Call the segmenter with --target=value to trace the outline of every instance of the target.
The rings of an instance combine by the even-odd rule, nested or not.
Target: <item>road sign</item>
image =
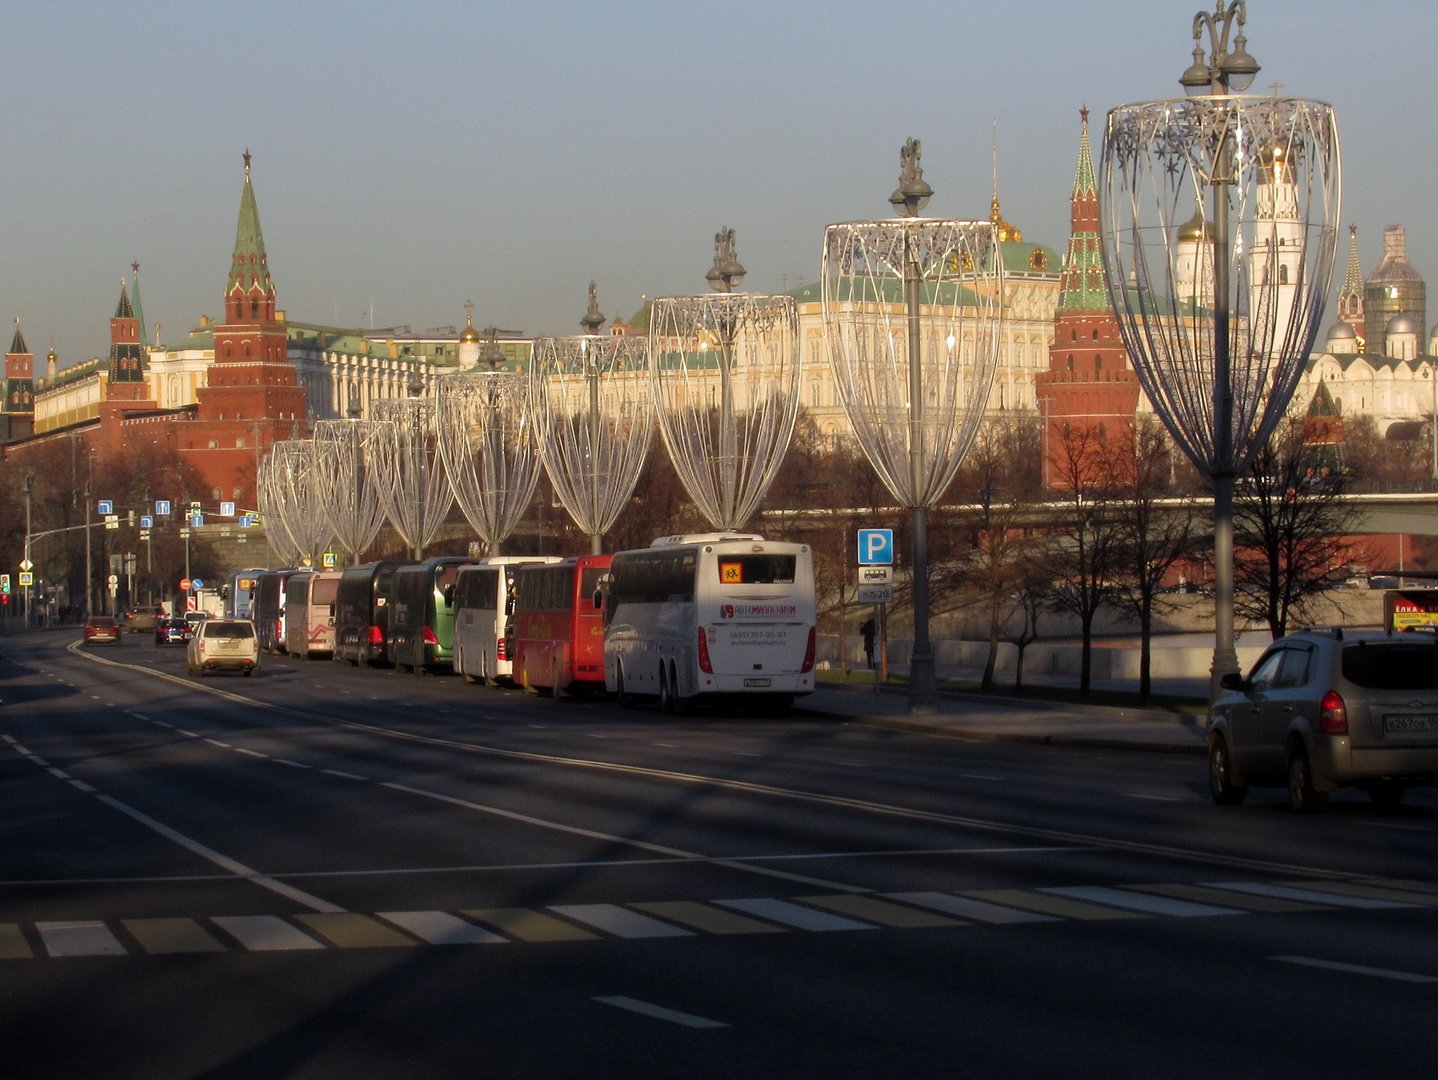
[[[169,516],[172,512],[171,502],[168,500],[157,500],[154,505],[154,512],[156,516]]]
[[[27,558],[21,561],[18,568],[22,571],[32,571],[34,565],[32,561]]]
[[[98,503],[97,513],[102,516],[111,515],[114,513],[113,500],[99,500]]]
[[[189,515],[189,525],[193,528],[202,527],[204,524],[204,517],[202,513],[198,511],[192,510]]]
[[[191,587],[196,590],[201,590],[204,586],[204,582],[200,579],[196,578],[191,580]]]
[[[107,579],[109,585],[114,586],[118,584],[119,579],[118,575],[110,574]]]
[[[222,501],[220,504],[219,515],[224,516],[231,517],[235,516],[235,503],[231,501]]]
[[[120,526],[119,516],[115,514],[110,514],[105,517],[105,526],[107,530],[118,530]]]
[[[336,565],[336,556],[334,552],[324,552],[322,558],[322,565],[324,569],[334,569]]]
[[[143,529],[149,529],[153,527],[153,516],[149,515],[142,515],[139,520],[140,528]]]
[[[859,529],[858,534],[858,561],[861,565],[892,564],[894,560],[894,541],[892,529]]]
[[[871,604],[890,603],[893,599],[893,587],[889,585],[861,585],[858,589],[858,603]]]
[[[892,567],[888,565],[881,565],[877,566],[860,566],[858,572],[858,582],[859,586],[870,585],[886,585],[892,583]]]
[[[189,592],[194,584],[189,578],[180,579],[179,586],[182,591]]]
[[[34,576],[32,572],[23,571],[18,574],[18,584],[23,587],[33,586],[34,582]]]

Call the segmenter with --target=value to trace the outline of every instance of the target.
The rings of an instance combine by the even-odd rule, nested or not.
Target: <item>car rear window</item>
[[[1342,675],[1351,683],[1364,688],[1412,690],[1421,689],[1438,689],[1438,641],[1425,640],[1357,643],[1344,647],[1342,654]]]
[[[232,623],[210,622],[205,625],[204,635],[209,638],[244,639],[255,637],[252,623]]]

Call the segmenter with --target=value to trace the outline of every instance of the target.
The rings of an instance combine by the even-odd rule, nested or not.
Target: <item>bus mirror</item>
[[[602,589],[596,589],[593,595],[593,606],[597,609],[602,609],[604,601],[604,594]]]

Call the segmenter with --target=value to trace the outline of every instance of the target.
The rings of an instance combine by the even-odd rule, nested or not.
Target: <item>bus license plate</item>
[[[768,688],[771,684],[771,679],[766,677],[761,678],[756,677],[754,678],[745,678],[743,684],[745,688]]]

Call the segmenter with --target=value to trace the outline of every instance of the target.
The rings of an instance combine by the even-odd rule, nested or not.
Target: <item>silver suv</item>
[[[1287,786],[1291,808],[1298,812],[1322,811],[1330,792],[1341,786],[1363,787],[1378,805],[1397,806],[1407,786],[1438,784],[1438,635],[1414,632],[1394,634],[1336,629],[1300,631],[1274,641],[1246,676],[1227,674],[1220,683],[1225,691],[1210,707],[1208,725],[1209,777],[1214,800],[1224,805],[1243,802],[1249,785]]]
[[[217,670],[237,670],[248,676],[259,674],[260,669],[258,645],[254,624],[249,619],[226,619],[206,618],[194,624],[194,632],[187,646],[187,671],[195,677]]]

